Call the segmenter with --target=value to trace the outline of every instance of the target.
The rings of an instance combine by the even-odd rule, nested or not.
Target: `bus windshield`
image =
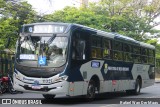
[[[17,52],[16,59],[18,63],[25,66],[34,67],[59,67],[65,64],[66,61],[67,51],[68,38],[66,37],[59,37],[55,35],[49,37],[41,36],[29,36],[21,37],[19,41],[17,43]]]

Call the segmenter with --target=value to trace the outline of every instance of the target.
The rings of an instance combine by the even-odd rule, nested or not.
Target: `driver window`
[[[86,42],[82,36],[81,33],[77,32],[77,34],[76,32],[73,38],[73,48],[72,55],[72,59],[81,60],[85,60],[85,54]]]

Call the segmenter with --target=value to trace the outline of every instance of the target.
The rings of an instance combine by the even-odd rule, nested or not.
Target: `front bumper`
[[[33,88],[33,86],[34,84],[30,82],[25,82],[27,81],[20,80],[14,77],[14,84],[13,86],[15,90],[26,92],[36,93],[47,94],[52,94],[57,95],[59,94],[68,95],[69,83],[70,82],[64,81],[66,80],[56,82],[51,84],[39,84],[38,87],[40,88]],[[30,78],[31,80],[42,81],[42,79],[40,78],[34,79],[36,78]]]

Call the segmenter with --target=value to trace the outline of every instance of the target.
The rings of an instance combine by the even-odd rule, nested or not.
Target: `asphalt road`
[[[156,83],[152,86],[148,87],[141,90],[141,94],[137,96],[135,95],[128,95],[124,92],[108,93],[100,95],[94,101],[88,102],[81,98],[82,99],[80,99],[76,97],[71,98],[63,96],[57,96],[54,100],[50,101],[51,100],[45,100],[41,94],[30,93],[16,94],[11,95],[13,94],[6,93],[2,95],[0,95],[0,98],[4,98],[2,99],[9,98],[19,98],[23,99],[38,98],[39,102],[41,99],[42,105],[38,104],[39,105],[35,104],[25,105],[27,104],[19,105],[15,105],[17,104],[11,105],[4,105],[0,104],[0,107],[38,107],[49,107],[66,106],[83,107],[136,107],[134,106],[140,107],[138,106],[145,107],[159,107],[160,105],[160,83]],[[157,101],[159,101],[159,104],[157,104]],[[137,103],[136,105],[134,104]],[[149,104],[146,104],[147,103]],[[154,104],[151,104],[152,103]]]

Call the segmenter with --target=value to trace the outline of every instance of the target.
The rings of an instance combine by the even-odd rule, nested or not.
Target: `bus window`
[[[106,39],[103,39],[103,58],[112,58],[110,57],[110,53],[111,47],[110,40]]]
[[[122,43],[115,41],[114,42],[113,49],[116,50],[122,51]]]
[[[123,60],[123,55],[122,52],[123,54],[122,49],[122,43],[115,41],[114,40],[113,47],[113,59],[116,60]]]
[[[154,50],[149,50],[149,56],[153,56],[154,58]]]
[[[133,52],[132,57],[134,62],[137,63],[141,63],[141,59],[140,50],[142,49],[138,46],[133,46]]]
[[[154,65],[155,63],[155,59],[154,56],[155,58],[154,52],[155,54],[154,50],[149,49],[148,52],[148,63]]]
[[[148,57],[146,56],[141,56],[142,60],[142,63],[148,63]]]
[[[111,49],[110,48],[110,40],[106,39],[104,39],[103,42],[103,48]]]
[[[140,54],[140,47],[137,46],[133,46],[133,53],[138,54]]]
[[[86,60],[85,55],[86,41],[83,39],[82,35],[80,35],[80,33],[76,33],[73,41],[73,47],[72,58],[74,59],[81,60],[85,60],[85,58]]]
[[[91,57],[94,58],[102,58],[101,55],[101,48],[93,48],[92,46],[91,53]]]
[[[148,50],[144,48],[142,48],[142,50],[141,54],[144,55],[148,55]]]
[[[101,38],[99,37],[94,36],[96,35],[92,35],[92,39],[91,42],[92,40],[91,45],[97,47],[101,47]]]
[[[140,55],[135,55],[134,53],[133,58],[135,63],[141,63],[141,60]]]
[[[102,58],[101,47],[101,38],[96,36],[97,35],[92,35],[91,38],[91,58]]]
[[[131,55],[132,49],[131,45],[127,44],[124,44],[123,46],[124,56],[124,60],[127,61],[132,61],[132,56]]]
[[[141,49],[141,54],[142,56],[141,57],[142,63],[148,63],[148,49],[144,48]]]
[[[148,62],[150,64],[154,65],[154,57],[149,57]]]
[[[115,51],[114,50],[113,55],[114,60],[122,60],[123,59],[122,54],[123,53],[119,51]]]

